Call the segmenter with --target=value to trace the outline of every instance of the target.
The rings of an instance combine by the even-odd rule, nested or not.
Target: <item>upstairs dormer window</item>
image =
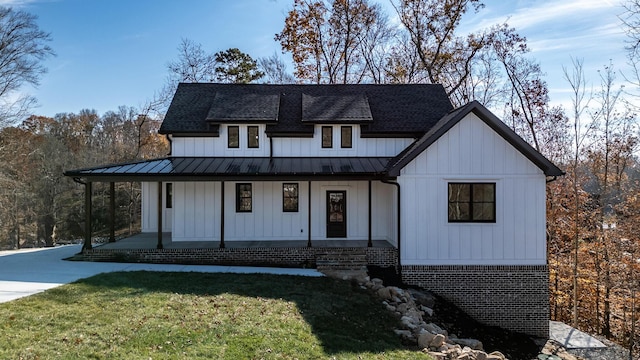
[[[257,126],[248,126],[248,133],[247,131],[248,137],[248,148],[259,148],[259,127]]]
[[[352,127],[350,126],[342,126],[341,129],[341,148],[352,148]]]
[[[228,148],[239,148],[239,126],[228,126]]]
[[[321,130],[322,134],[322,148],[332,148],[333,146],[333,127],[331,126],[322,126]]]

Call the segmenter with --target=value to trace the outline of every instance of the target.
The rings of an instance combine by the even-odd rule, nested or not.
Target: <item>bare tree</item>
[[[489,45],[490,41],[490,32],[480,32],[461,37],[456,33],[463,15],[472,7],[477,11],[484,5],[478,0],[398,0],[392,3],[414,46],[422,67],[427,72],[429,83],[442,84],[449,95],[457,91],[471,74],[471,62],[481,49]]]
[[[34,104],[35,99],[29,96],[18,96],[16,100],[10,100],[11,95],[20,89],[22,85],[26,83],[34,85],[38,85],[41,76],[46,73],[46,69],[42,63],[47,57],[55,55],[53,50],[48,44],[51,40],[50,34],[41,30],[36,23],[37,17],[26,12],[6,7],[0,7],[0,125],[6,125],[15,121],[26,113],[26,110]]]
[[[216,73],[215,69],[217,64],[215,55],[206,53],[202,48],[201,44],[196,43],[189,39],[183,38],[178,48],[178,60],[166,64],[170,74],[170,78],[178,82],[210,82],[216,80]]]
[[[385,66],[385,75],[388,83],[429,83],[428,76],[421,63],[416,49],[406,32],[400,32],[396,37],[395,41],[388,54]]]
[[[579,189],[579,161],[581,156],[583,143],[595,125],[592,121],[585,129],[581,121],[583,112],[587,109],[591,97],[587,95],[583,65],[583,59],[572,59],[572,69],[571,73],[566,67],[563,67],[564,78],[570,85],[572,92],[573,128],[573,155],[572,162],[574,207],[573,208],[573,227],[574,231],[573,244],[573,308],[572,315],[574,327],[578,327],[578,281],[580,226],[580,209],[581,209]]]
[[[276,84],[287,84],[295,82],[295,77],[287,71],[287,68],[285,63],[275,51],[274,54],[268,57],[265,57],[258,59],[258,64],[260,68],[265,75],[264,81],[267,83]]]
[[[640,0],[628,0],[622,4],[625,9],[625,11],[620,17],[626,32],[628,39],[628,44],[627,49],[629,52],[629,57],[636,62],[640,56]]]
[[[291,52],[296,69],[296,77],[301,80],[305,80],[317,83],[360,83],[365,79],[367,68],[363,56],[362,45],[368,31],[372,30],[374,24],[380,21],[378,17],[382,15],[379,6],[370,4],[368,0],[295,0],[293,8],[288,14],[283,30],[274,37],[280,43],[283,51]],[[370,37],[368,45],[372,46]],[[383,39],[378,35],[378,40]]]

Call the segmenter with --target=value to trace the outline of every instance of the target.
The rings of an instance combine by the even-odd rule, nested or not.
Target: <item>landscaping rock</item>
[[[406,328],[411,330],[415,330],[419,327],[418,326],[415,322],[415,319],[406,316],[402,316],[400,320],[401,322],[405,327]]]
[[[398,305],[396,309],[397,311],[404,315],[407,311],[409,308],[409,307],[406,303],[402,303]]]
[[[392,298],[392,296],[391,291],[389,287],[384,287],[377,290],[377,295],[381,298],[385,300],[391,300]]]
[[[428,332],[422,332],[418,337],[418,345],[420,349],[428,348],[431,343],[435,337],[435,335]]]
[[[446,360],[447,356],[444,354],[440,352],[434,352],[431,351],[427,352],[429,356],[433,358],[435,360]]]
[[[473,339],[465,339],[453,338],[453,337],[449,339],[458,345],[469,347],[470,349],[477,350],[483,350],[483,344],[479,340]]]
[[[423,320],[423,316],[434,317],[435,298],[430,294],[413,289],[404,290],[394,286],[384,286],[380,279],[373,279],[363,279],[365,285],[374,291],[382,299],[382,303],[388,311],[394,312],[400,317],[401,329],[394,330],[404,343],[416,345],[424,352],[429,354],[434,360],[507,360],[501,352],[496,351],[488,354],[483,351],[483,345],[481,341],[470,338],[458,338],[454,335],[448,336],[448,331],[432,322],[427,323]]]
[[[405,311],[404,315],[414,319],[415,323],[417,324],[421,322],[422,322],[422,313],[417,310],[418,309],[412,308]],[[400,307],[399,305],[398,309]]]
[[[544,348],[541,350],[542,354],[537,356],[539,359],[550,360],[558,359],[565,360],[577,360],[577,357],[567,352],[560,344],[553,340],[548,340],[545,344]]]
[[[429,332],[433,333],[434,334],[441,334],[445,335],[447,334],[446,331],[441,328],[435,324],[433,323],[427,323],[423,328]]]
[[[430,308],[423,305],[420,305],[420,309],[427,315],[430,317],[434,316],[433,315],[433,309]]]
[[[410,343],[415,342],[416,340],[411,331],[407,330],[403,330],[397,329],[393,331],[399,336],[400,336],[402,340],[407,342]]]
[[[434,296],[429,293],[422,291],[414,289],[409,289],[408,292],[410,293],[417,304],[425,306],[429,308],[433,308],[435,304],[436,301]]]
[[[436,334],[438,335],[435,335],[431,342],[430,341],[429,347],[436,348],[440,348],[445,342],[446,338],[445,336],[441,334]]]

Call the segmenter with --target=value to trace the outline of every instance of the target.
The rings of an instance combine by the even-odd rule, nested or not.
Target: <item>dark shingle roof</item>
[[[321,96],[312,96],[303,93],[302,98],[302,121],[311,123],[326,122],[349,122],[362,123],[371,122],[373,118],[371,113],[369,104],[365,95]]]
[[[324,112],[314,112],[315,121],[322,122],[331,112],[343,117],[343,121],[353,121],[346,118],[357,118],[362,125],[362,136],[420,136],[430,129],[439,119],[451,110],[452,106],[442,86],[430,84],[375,85],[373,84],[343,85],[281,85],[253,84],[180,83],[160,129],[160,134],[177,133],[213,132],[207,119],[211,112],[217,114],[218,110],[211,109],[217,94],[232,94],[239,98],[246,96],[255,99],[262,97],[272,99],[274,95],[279,97],[279,104],[277,112],[277,123],[268,124],[266,132],[274,136],[281,135],[312,135],[313,125],[303,121],[303,95],[310,98],[321,99],[335,107],[345,105],[348,99],[352,101],[354,108],[340,111],[334,108]],[[364,107],[367,103],[372,120],[367,120],[368,113]],[[224,122],[233,120],[229,115]],[[249,113],[253,113],[248,109],[244,109]]]
[[[280,102],[279,94],[257,94],[241,92],[227,91],[229,92],[216,92],[209,111],[206,118],[207,121],[220,122],[236,122],[240,121],[255,122],[277,122]]]

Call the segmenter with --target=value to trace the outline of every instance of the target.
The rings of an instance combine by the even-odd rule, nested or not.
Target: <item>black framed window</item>
[[[228,148],[239,148],[239,126],[228,126]]]
[[[322,148],[332,148],[333,146],[333,128],[330,126],[322,126],[321,130],[322,134]]]
[[[341,148],[352,148],[352,127],[350,126],[342,126],[341,129]]]
[[[496,222],[496,183],[448,183],[448,222]]]
[[[283,212],[298,212],[299,210],[298,206],[299,200],[298,183],[283,183]]]
[[[236,212],[252,212],[252,184],[248,183],[236,183]]]
[[[248,137],[248,148],[259,148],[259,127],[257,126],[248,126],[248,133],[247,131]]]
[[[165,199],[165,206],[167,209],[171,209],[173,201],[172,200],[172,183],[166,183],[165,186],[166,186]]]

